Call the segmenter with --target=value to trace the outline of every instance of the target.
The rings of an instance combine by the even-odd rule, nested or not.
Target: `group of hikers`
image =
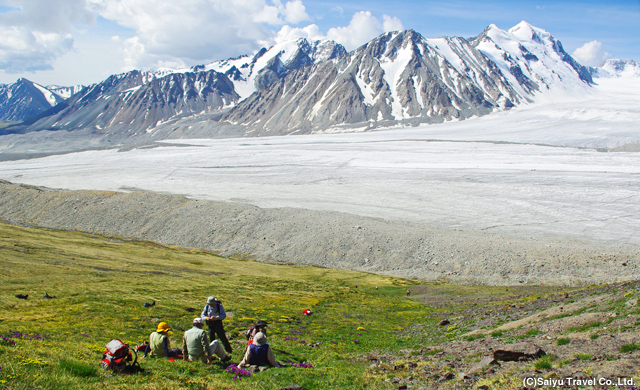
[[[226,313],[220,300],[210,295],[200,316],[193,319],[192,328],[185,332],[182,341],[182,349],[177,348],[171,349],[168,334],[171,329],[167,322],[159,322],[156,331],[150,334],[149,341],[144,352],[144,357],[158,357],[175,358],[181,355],[183,360],[194,361],[200,361],[208,364],[212,362],[214,355],[218,357],[223,363],[232,359],[232,349],[224,330],[223,321],[226,317]],[[247,340],[247,345],[244,356],[238,366],[265,366],[280,367],[267,341],[267,322],[260,320],[249,328],[245,333]],[[203,330],[205,322],[209,327],[209,335]]]

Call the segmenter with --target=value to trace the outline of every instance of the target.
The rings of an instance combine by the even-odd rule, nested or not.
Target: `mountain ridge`
[[[63,88],[53,85],[49,90],[65,104],[53,108],[42,106],[23,124],[11,126],[4,133],[22,133],[46,130],[75,132],[82,130],[94,137],[112,138],[118,143],[129,143],[147,139],[178,138],[184,136],[204,137],[303,134],[341,128],[367,129],[397,125],[411,125],[466,119],[533,102],[537,95],[553,89],[583,90],[594,84],[592,77],[595,71],[576,62],[550,33],[523,21],[506,32],[492,24],[476,37],[466,39],[458,37],[426,38],[412,30],[385,33],[350,52],[331,40],[309,41],[305,39],[283,42],[255,53],[183,69],[136,70],[111,76],[99,83],[83,88]]]

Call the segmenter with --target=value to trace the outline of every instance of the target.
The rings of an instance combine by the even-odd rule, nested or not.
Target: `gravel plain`
[[[81,191],[58,190],[9,183],[3,180],[0,184],[0,218],[13,223],[118,236],[126,239],[145,240],[214,252],[223,256],[250,259],[266,262],[355,270],[432,281],[446,281],[465,284],[500,285],[537,284],[574,286],[636,279],[640,278],[640,249],[637,245],[621,243],[601,243],[565,238],[511,236],[502,234],[428,226],[424,224],[360,216],[346,213],[289,208],[262,208],[246,204],[189,199],[183,196],[143,192]]]

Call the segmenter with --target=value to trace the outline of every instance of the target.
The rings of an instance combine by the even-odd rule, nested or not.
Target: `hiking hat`
[[[215,303],[216,299],[214,296],[209,296],[207,299],[207,304],[211,304]]]
[[[167,332],[171,330],[171,329],[167,323],[165,322],[160,322],[157,327],[157,331],[155,332],[162,333]]]
[[[266,321],[262,320],[260,320],[254,325],[257,327],[266,327],[268,325]]]
[[[266,335],[262,332],[257,332],[253,339],[253,343],[261,346],[267,343],[267,340]]]
[[[203,319],[201,317],[197,317],[193,319],[193,323],[194,325],[203,324]]]

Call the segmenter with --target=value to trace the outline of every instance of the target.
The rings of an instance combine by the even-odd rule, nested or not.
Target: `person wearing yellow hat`
[[[173,358],[181,355],[182,351],[177,348],[170,350],[170,343],[168,335],[171,329],[166,322],[160,322],[157,326],[157,330],[149,335],[149,343],[144,353],[144,357],[150,356],[151,357],[162,357]]]

